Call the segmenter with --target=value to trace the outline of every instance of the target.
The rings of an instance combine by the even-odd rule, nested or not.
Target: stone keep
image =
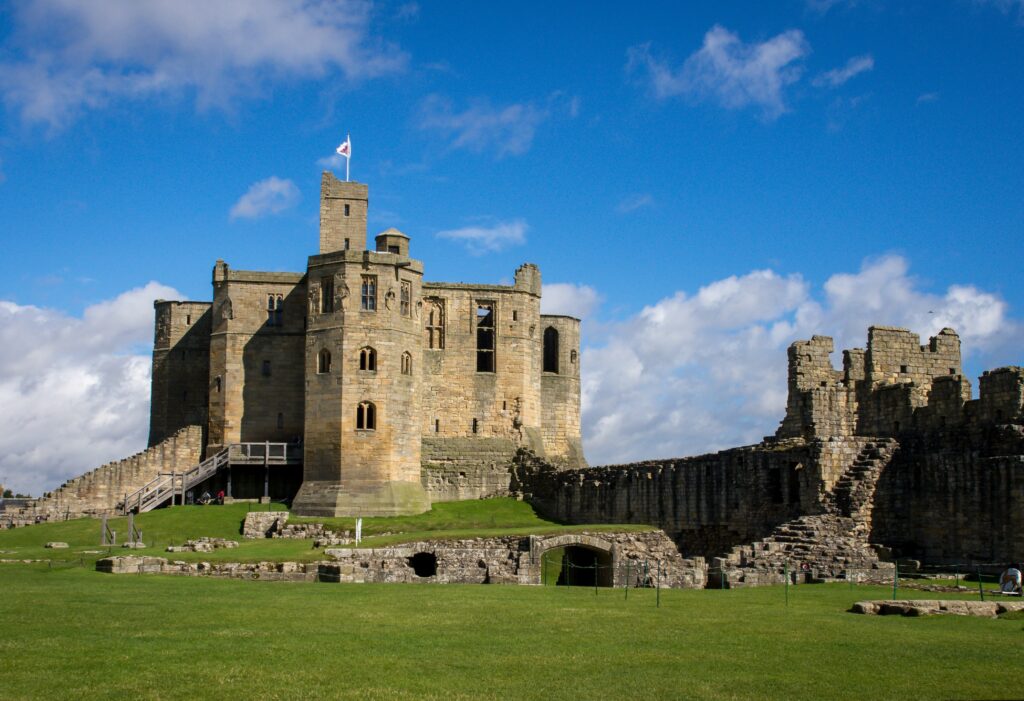
[[[385,515],[423,512],[434,498],[484,497],[508,488],[493,477],[523,447],[564,468],[585,466],[580,435],[579,319],[540,314],[541,278],[538,267],[525,263],[515,273],[513,285],[425,282],[423,263],[410,257],[409,238],[394,228],[377,235],[373,251],[367,248],[368,187],[362,183],[342,182],[325,171],[321,187],[319,252],[309,257],[306,273],[239,271],[218,260],[213,270],[213,303],[157,301],[150,440],[152,446],[190,423],[204,426],[206,455],[230,444],[256,441],[303,442],[303,480],[292,509],[303,515]]]

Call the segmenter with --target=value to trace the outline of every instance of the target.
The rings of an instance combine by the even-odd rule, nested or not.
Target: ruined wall
[[[183,471],[196,465],[201,461],[203,430],[198,426],[189,426],[179,430],[161,442],[127,458],[109,463],[66,482],[62,486],[18,511],[4,514],[3,519],[18,524],[31,523],[37,520],[54,520],[117,512],[125,495],[140,488],[163,472]]]
[[[541,431],[547,460],[553,464],[569,468],[586,467],[586,462],[583,454],[580,419],[580,321],[572,317],[552,315],[541,315],[542,361],[541,390]]]
[[[196,425],[206,427],[208,418],[208,391],[211,318],[210,303],[155,300],[155,323],[151,391],[151,414],[148,446],[156,445],[185,426]]]
[[[209,442],[211,451],[231,443],[250,441],[291,441],[302,435],[304,420],[304,368],[302,363],[305,332],[306,292],[305,277],[299,274],[231,270],[222,260],[214,268],[214,296],[210,345],[209,396]]]
[[[776,434],[778,438],[844,436],[894,436],[914,426],[918,411],[929,404],[933,383],[955,378],[962,403],[970,399],[970,384],[962,378],[959,336],[951,329],[943,329],[925,345],[921,345],[919,336],[901,328],[874,326],[869,329],[868,348],[843,351],[843,371],[833,370],[829,356],[833,349],[832,338],[816,335],[809,341],[797,341],[789,347],[789,389],[786,414]],[[950,385],[944,384],[937,397],[950,391]]]
[[[425,314],[432,308],[441,310],[444,326],[442,347],[430,347],[429,338],[425,336],[423,355],[424,379],[422,414],[422,434],[433,438],[474,437],[502,438],[522,443],[542,453],[540,376],[541,370],[540,274],[535,266],[527,264],[517,269],[513,286],[423,283]],[[485,304],[494,310],[494,371],[478,371],[478,343],[481,317],[478,311]]]
[[[689,458],[641,462],[627,465],[561,471],[525,464],[517,469],[514,484],[543,515],[569,523],[642,523],[660,527],[674,539],[684,555],[714,556],[738,545],[765,537],[775,526],[817,507],[822,493],[846,470],[864,446],[861,439],[837,439],[810,443],[796,442],[740,448]]]

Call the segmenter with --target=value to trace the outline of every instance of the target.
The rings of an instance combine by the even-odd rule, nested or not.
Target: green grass
[[[181,506],[153,511],[136,517],[136,526],[142,529],[147,548],[134,552],[188,561],[236,562],[277,561],[312,561],[326,558],[322,550],[313,548],[310,540],[275,539],[243,540],[240,534],[241,524],[250,508],[263,510],[268,507],[245,504],[232,504],[221,506]],[[471,501],[437,503],[429,512],[414,516],[364,519],[362,547],[378,547],[428,539],[453,539],[513,535],[538,535],[585,531],[632,531],[653,530],[647,525],[597,525],[569,526],[541,519],[527,503],[507,498]],[[72,521],[40,524],[22,528],[0,531],[0,558],[78,560],[88,562],[107,555],[107,549],[100,546],[100,520],[78,519]],[[165,547],[201,536],[220,537],[239,541],[240,548],[218,550],[211,553],[164,553]],[[355,519],[292,518],[290,522],[324,523],[337,532],[354,531]],[[123,542],[127,534],[127,519],[111,519],[108,524],[118,535],[118,542]],[[62,541],[72,546],[67,550],[48,550],[43,547],[47,541]],[[113,553],[129,553],[118,546]],[[283,510],[282,506],[274,503],[273,510]]]
[[[81,568],[48,570],[40,565],[0,565],[5,621],[0,638],[0,695],[4,698],[153,698],[534,699],[615,699],[1018,698],[1024,641],[1021,621],[938,616],[921,619],[859,616],[845,612],[854,600],[887,597],[887,588],[809,585],[791,588],[788,608],[781,588],[662,592],[660,609],[651,590],[631,590],[627,601],[620,590],[506,586],[294,584],[176,577],[105,575]]]

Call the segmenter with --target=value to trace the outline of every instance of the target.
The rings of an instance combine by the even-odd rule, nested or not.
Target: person
[[[220,505],[224,505],[225,493],[223,489],[222,489],[218,491],[217,496],[217,500]]]
[[[212,498],[209,491],[204,491],[200,497],[199,503],[203,505],[208,505],[212,500]]]
[[[1022,575],[1019,564],[1011,563],[1001,576],[999,586],[1002,594],[1021,595],[1022,591]]]

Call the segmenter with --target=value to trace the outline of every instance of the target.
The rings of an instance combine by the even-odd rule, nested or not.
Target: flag
[[[347,136],[345,141],[337,147],[336,151],[338,155],[343,156],[347,158],[351,158],[351,143],[350,136]]]

